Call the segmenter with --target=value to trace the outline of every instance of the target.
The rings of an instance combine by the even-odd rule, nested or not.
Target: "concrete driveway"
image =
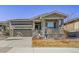
[[[18,39],[14,39],[17,37],[9,37],[8,39],[0,40],[0,47],[31,47],[32,45],[32,38],[30,37],[18,37]]]
[[[0,52],[7,52],[14,48],[25,48],[30,47],[28,48],[32,47],[32,38],[30,37],[18,37],[18,40],[17,38],[16,40],[17,37],[10,37],[3,40],[0,40]]]
[[[6,47],[31,47],[32,45],[32,38],[30,37],[11,37],[9,38],[5,41],[9,42],[11,43]]]

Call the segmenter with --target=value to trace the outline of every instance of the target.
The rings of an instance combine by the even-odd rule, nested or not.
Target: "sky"
[[[0,21],[6,21],[12,19],[29,19],[35,16],[45,13],[53,11],[56,11],[61,12],[67,15],[69,15],[67,16],[69,17],[64,20],[67,21],[71,20],[75,18],[79,18],[79,6],[77,5],[0,5]]]

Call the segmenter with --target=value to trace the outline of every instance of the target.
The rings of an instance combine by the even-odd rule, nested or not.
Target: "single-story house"
[[[64,14],[60,12],[54,11],[55,12],[51,12],[40,15],[37,16],[32,18],[31,20],[29,19],[16,19],[10,20],[8,21],[9,25],[9,31],[10,29],[9,33],[10,31],[10,36],[17,36],[17,34],[19,34],[23,36],[30,37],[32,36],[33,29],[34,30],[40,31],[43,36],[44,36],[46,29],[48,34],[53,34],[55,32],[59,33],[60,32],[60,28],[63,24],[64,26],[64,19],[67,18],[67,15]]]

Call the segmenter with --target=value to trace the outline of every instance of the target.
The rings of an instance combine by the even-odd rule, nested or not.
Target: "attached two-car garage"
[[[32,37],[32,29],[14,29],[13,32],[13,36],[17,36],[17,35],[25,37]]]
[[[25,20],[27,19],[23,20],[19,20],[15,19],[17,20],[13,20],[9,23],[11,23],[10,28],[11,32],[10,30],[10,35],[16,37],[17,36],[19,36],[22,37],[20,36],[25,37],[32,37],[32,34],[33,22],[32,20]]]

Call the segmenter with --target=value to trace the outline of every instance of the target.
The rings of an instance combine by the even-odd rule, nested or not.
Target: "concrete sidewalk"
[[[8,53],[79,53],[79,49],[77,48],[14,48],[10,50],[9,49]]]

